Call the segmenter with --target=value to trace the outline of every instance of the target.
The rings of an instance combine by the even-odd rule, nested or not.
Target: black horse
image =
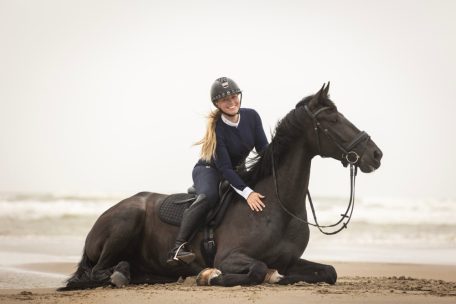
[[[317,155],[333,158],[343,163],[352,162],[363,172],[368,173],[380,167],[382,152],[366,133],[360,131],[338,111],[335,105],[328,97],[329,84],[323,86],[316,94],[305,98],[279,122],[269,147],[259,156],[243,177],[252,188],[265,195],[266,208],[261,212],[252,212],[243,198],[237,196],[232,200],[223,220],[215,232],[215,240],[218,246],[214,261],[214,268],[207,268],[200,249],[202,236],[199,232],[191,243],[197,258],[192,264],[173,267],[167,266],[168,253],[174,243],[178,228],[160,221],[158,214],[159,207],[169,195],[145,192],[139,193],[116,204],[100,216],[87,236],[82,258],[76,271],[61,290],[81,289],[113,284],[119,287],[127,284],[160,283],[175,282],[179,277],[198,275],[197,284],[227,286],[260,284],[264,281],[288,285],[302,280],[309,283],[323,282],[334,284],[338,278],[334,267],[300,259],[309,241],[309,229],[305,204],[312,158]],[[293,216],[283,210],[284,206]]]

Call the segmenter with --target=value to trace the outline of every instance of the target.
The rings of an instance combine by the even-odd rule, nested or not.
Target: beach
[[[331,303],[456,303],[456,242],[454,212],[455,204],[450,200],[428,202],[380,200],[358,200],[358,209],[349,228],[335,236],[327,237],[312,229],[309,244],[302,257],[317,262],[334,265],[338,273],[338,280],[335,285],[298,283],[290,286],[264,284],[259,286],[211,287],[196,286],[194,276],[173,284],[129,286],[119,289],[109,287],[82,291],[60,292],[56,291],[75,270],[83,249],[85,237],[99,215],[120,199],[111,197],[91,197],[39,195],[0,195],[0,303],[123,303],[133,301],[137,303],[200,303],[205,300],[217,303]],[[339,199],[320,198],[318,207],[324,221],[329,222],[342,204]],[[401,212],[403,216],[380,216],[394,209]],[[427,209],[432,202],[433,208]]]
[[[215,287],[211,286],[207,287],[196,286],[194,277],[190,277],[182,282],[163,285],[148,285],[130,286],[120,289],[108,287],[82,291],[57,292],[55,288],[26,288],[0,289],[0,303],[70,303],[74,304],[85,303],[119,303],[132,302],[140,304],[145,303],[200,303],[204,301],[212,301],[218,303],[305,303],[456,303],[456,266],[383,263],[328,262],[335,266],[339,274],[338,282],[334,285],[322,284],[313,285],[304,283],[299,283],[289,286],[282,286],[267,284],[256,286]],[[40,263],[34,264],[22,265],[24,270],[60,275],[64,275],[74,270],[75,265],[71,263]]]

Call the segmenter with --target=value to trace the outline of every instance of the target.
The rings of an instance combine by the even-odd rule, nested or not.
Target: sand
[[[0,303],[69,303],[74,304],[85,303],[89,304],[102,303],[184,303],[189,304],[210,301],[217,303],[275,303],[398,303],[456,303],[456,266],[407,264],[366,263],[346,262],[333,262],[339,274],[338,282],[333,286],[325,284],[312,285],[304,283],[300,283],[289,286],[282,286],[265,284],[251,287],[237,286],[228,288],[224,287],[200,287],[195,284],[194,277],[187,278],[184,282],[162,285],[149,285],[131,286],[119,289],[109,287],[83,291],[57,292],[54,288],[26,289],[0,289]],[[53,274],[67,274],[73,271],[75,265],[71,263],[37,263],[20,265],[25,270]]]

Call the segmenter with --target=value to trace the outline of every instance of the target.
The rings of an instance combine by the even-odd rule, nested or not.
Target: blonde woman
[[[208,125],[205,136],[198,144],[202,144],[201,157],[193,169],[192,176],[196,192],[198,196],[196,200],[184,213],[179,232],[176,239],[175,246],[169,253],[168,264],[177,265],[179,261],[189,264],[196,258],[194,254],[185,248],[187,241],[196,228],[201,224],[209,210],[217,204],[219,199],[218,186],[221,179],[226,179],[237,193],[244,197],[252,211],[262,211],[265,206],[262,200],[264,196],[250,189],[236,172],[234,168],[243,164],[254,147],[257,152],[263,151],[268,145],[267,139],[262,124],[261,118],[254,109],[241,108],[242,91],[231,78],[223,77],[215,80],[211,88],[211,99],[216,109],[209,114]]]

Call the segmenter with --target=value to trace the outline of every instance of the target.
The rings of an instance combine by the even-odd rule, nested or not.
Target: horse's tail
[[[94,281],[90,278],[91,271],[94,265],[89,259],[86,253],[84,248],[83,254],[81,260],[78,265],[77,269],[66,282],[66,286],[57,289],[57,291],[65,291],[87,289],[94,288],[106,285],[106,282]]]

